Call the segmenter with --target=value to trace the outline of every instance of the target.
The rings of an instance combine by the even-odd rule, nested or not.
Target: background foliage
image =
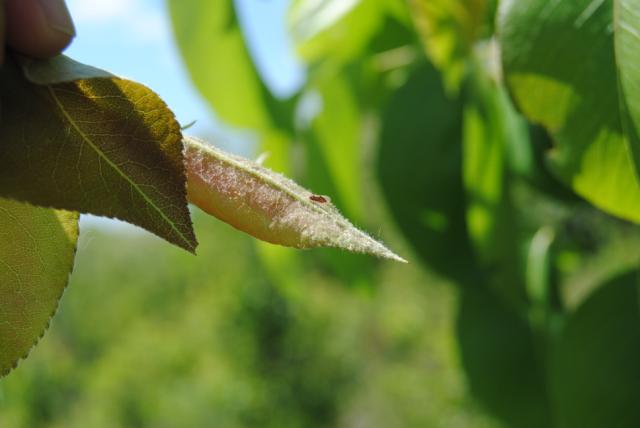
[[[299,252],[255,242],[212,220],[193,215],[201,244],[197,259],[146,236],[106,236],[98,230],[81,239],[76,271],[51,330],[21,368],[0,383],[0,421],[3,426],[250,426],[635,427],[640,425],[638,270],[640,258],[637,199],[638,191],[638,57],[640,14],[632,1],[459,0],[455,1],[414,0],[292,1],[289,30],[307,67],[306,85],[286,100],[275,97],[264,82],[247,47],[232,1],[169,1],[177,41],[195,85],[225,123],[253,131],[270,167],[292,176],[316,192],[326,194],[355,223],[382,232],[412,263],[405,267],[329,250]]]

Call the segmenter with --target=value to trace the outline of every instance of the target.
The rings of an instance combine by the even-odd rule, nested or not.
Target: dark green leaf
[[[634,428],[640,426],[640,350],[640,317],[638,288],[640,283],[636,272],[620,276],[599,288],[569,319],[555,351],[551,373],[553,382],[554,413],[557,417],[559,427],[599,428],[604,427]]]
[[[506,426],[521,428],[536,428],[552,426],[549,402],[546,390],[545,368],[541,360],[541,350],[537,348],[534,334],[531,328],[523,318],[505,306],[500,299],[480,284],[462,289],[457,325],[457,330],[462,364],[466,372],[471,391],[486,408],[506,422]]]
[[[58,305],[59,300],[67,283],[73,264],[78,233],[78,214],[69,212],[37,207],[22,203],[0,198],[0,377],[7,374],[17,363],[19,359],[26,357],[32,347],[44,333]]]
[[[463,92],[465,101],[463,123],[463,175],[467,206],[466,218],[468,231],[476,256],[494,290],[499,290],[500,295],[517,305],[523,305],[526,299],[524,289],[515,285],[523,283],[522,266],[520,253],[521,221],[513,201],[515,179],[512,175],[508,149],[514,145],[529,145],[526,122],[514,110],[503,88],[490,78],[479,62],[470,62],[469,74]]]
[[[447,97],[438,73],[431,65],[426,64],[414,70],[408,81],[391,98],[384,110],[377,169],[384,197],[391,212],[405,236],[426,264],[443,274],[458,279],[469,279],[474,265],[465,219],[466,206],[462,180],[462,167],[461,146],[462,108],[460,102]]]
[[[498,246],[504,241],[497,238],[500,233],[513,234],[508,226],[510,214],[507,210],[509,194],[506,188],[508,171],[507,147],[515,140],[528,141],[526,124],[514,111],[501,87],[491,80],[480,67],[476,65],[466,87],[465,98],[463,132],[463,174],[468,203],[467,219],[470,236],[479,255],[487,261],[494,259],[499,251]]]
[[[27,81],[11,60],[3,66],[0,83],[3,120],[0,129],[0,195],[38,205],[114,217],[136,224],[190,251],[194,251],[196,243],[187,206],[180,128],[172,113],[157,95],[141,84],[118,78],[95,78],[40,86]],[[57,81],[60,77],[59,68],[53,68],[48,75],[41,66],[38,82]]]

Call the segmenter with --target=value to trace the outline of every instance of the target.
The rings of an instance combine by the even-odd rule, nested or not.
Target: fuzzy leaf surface
[[[298,185],[291,180],[250,160],[224,152],[193,137],[185,137],[185,163],[187,174],[189,200],[203,210],[238,229],[266,242],[298,248],[334,247],[403,262],[402,258],[393,253],[380,243],[354,226],[339,213],[327,196],[316,195]]]

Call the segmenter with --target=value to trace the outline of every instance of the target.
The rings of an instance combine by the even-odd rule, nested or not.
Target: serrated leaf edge
[[[181,239],[186,244],[185,246],[189,251],[194,252],[197,245],[195,238],[193,243],[185,236],[167,216],[147,195],[132,179],[104,154],[79,127],[60,101],[51,85],[46,85],[47,91],[58,108],[65,118],[82,139],[93,149],[98,156],[102,159],[115,171],[124,179],[129,183],[129,184],[161,217]],[[184,171],[182,175],[184,179]]]
[[[52,320],[58,309],[62,298],[69,284],[71,275],[73,272],[75,265],[75,258],[77,253],[80,230],[79,220],[80,216],[79,213],[75,212],[76,216],[75,224],[77,232],[75,242],[73,248],[73,256],[71,266],[66,278],[65,284],[56,300],[55,306],[51,312],[44,327],[40,333],[35,339],[30,348],[27,349],[24,354],[16,358],[13,362],[11,366],[3,371],[0,371],[0,379],[4,378],[19,366],[20,362],[28,358],[33,349],[37,346],[40,341],[49,328]]]

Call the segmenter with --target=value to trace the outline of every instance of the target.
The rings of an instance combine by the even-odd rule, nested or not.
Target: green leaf
[[[27,204],[0,198],[0,377],[5,375],[18,364],[19,359],[26,357],[30,350],[44,333],[52,316],[56,310],[73,265],[78,234],[78,214],[69,212],[31,206]]]
[[[466,373],[471,391],[486,408],[505,422],[505,426],[523,428],[552,427],[550,407],[545,375],[545,368],[538,349],[533,331],[524,319],[508,307],[494,294],[480,284],[476,283],[462,290],[456,329],[458,336],[462,365]]]
[[[341,63],[351,59],[361,53],[382,23],[386,7],[385,2],[378,0],[329,0],[325,1],[305,0],[297,0],[292,3],[289,15],[290,31],[298,51],[302,58],[309,62],[314,62],[326,59],[331,59]]]
[[[217,116],[230,125],[263,131],[272,127],[274,123],[269,111],[269,106],[274,100],[261,80],[251,58],[242,34],[232,0],[197,0],[193,1],[171,0],[169,4],[174,31],[179,48],[192,80],[200,92],[213,108]]]
[[[521,268],[520,245],[522,215],[516,212],[513,199],[515,179],[512,175],[509,162],[508,149],[519,142],[529,144],[525,121],[516,114],[503,88],[490,78],[478,61],[470,62],[469,74],[462,91],[465,102],[463,110],[463,149],[462,172],[467,205],[466,218],[468,233],[477,259],[492,286],[501,296],[517,305],[523,305],[526,301],[524,290],[515,284],[523,284]]]
[[[496,239],[500,232],[511,231],[507,225],[511,213],[505,210],[508,204],[506,152],[509,141],[526,138],[526,128],[523,122],[515,113],[502,89],[486,75],[482,68],[476,65],[465,89],[465,101],[463,121],[463,178],[468,201],[467,222],[470,236],[479,256],[486,262],[493,262],[499,252],[498,247],[504,240]]]
[[[65,83],[88,79],[99,78],[115,78],[118,77],[104,70],[80,63],[68,57],[61,55],[45,60],[38,60],[26,57],[15,55],[17,61],[21,64],[24,74],[28,81],[41,85],[47,85],[59,83]]]
[[[206,212],[242,231],[262,240],[276,244],[298,248],[333,247],[399,261],[406,262],[370,236],[356,228],[338,212],[327,196],[313,194],[285,177],[247,159],[224,152],[193,137],[186,137],[185,163],[187,171],[189,200]]]
[[[96,77],[65,83],[51,83],[69,79],[69,73],[85,76],[92,71],[78,72],[78,65],[62,57],[52,62],[27,64],[26,76],[37,76],[38,86],[26,80],[14,62],[9,60],[2,69],[0,81],[3,119],[0,128],[0,195],[38,205],[118,218],[140,226],[189,251],[194,251],[196,243],[187,206],[180,128],[172,113],[157,95],[141,84],[114,77]]]
[[[640,171],[640,58],[638,54],[638,46],[640,46],[640,4],[635,0],[615,0],[614,5],[614,25],[616,62],[618,69],[619,88],[621,93],[621,110],[623,114],[623,126],[629,136],[636,167],[636,171]]]
[[[554,138],[556,145],[549,157],[554,173],[577,192],[598,207],[618,216],[640,222],[640,189],[630,150],[638,144],[637,138],[622,124],[628,122],[624,106],[632,99],[639,99],[634,88],[638,80],[633,78],[638,66],[635,51],[629,51],[629,36],[619,27],[636,28],[628,19],[633,16],[629,8],[617,5],[627,18],[626,24],[613,24],[613,1],[599,1],[583,0],[550,2],[546,0],[508,0],[502,2],[499,20],[500,38],[505,76],[512,93],[520,108],[529,119],[545,126]],[[619,57],[617,63],[614,49],[614,40],[624,58]],[[633,100],[629,106],[630,110],[636,110]],[[618,81],[619,72],[623,80],[620,86]],[[631,92],[619,92],[619,87]]]
[[[574,236],[565,239],[569,246],[563,257],[558,257],[556,263],[563,272],[564,276],[561,290],[563,306],[572,311],[579,306],[599,288],[605,285],[615,278],[640,266],[640,228],[630,223],[616,221],[612,218],[603,218],[599,216],[586,217],[573,212],[572,216],[573,224],[569,223],[569,228]],[[582,241],[582,252],[577,251],[576,246]],[[576,221],[580,226],[576,227]]]
[[[332,203],[342,211],[344,215],[359,224],[372,219],[370,211],[365,215],[363,184],[368,170],[364,161],[362,150],[364,144],[366,124],[363,120],[355,90],[349,83],[349,79],[342,74],[318,77],[309,91],[321,100],[321,110],[313,119],[301,137],[306,143],[304,181],[306,186],[322,193],[331,195]],[[354,254],[342,254],[328,250],[317,252],[323,262],[346,284],[362,284],[370,282],[374,264],[372,258]]]
[[[488,4],[487,0],[410,0],[413,17],[427,53],[432,62],[440,69],[443,74],[447,90],[456,92],[464,76],[468,57],[474,44],[479,37],[485,21]]]
[[[361,218],[363,213],[362,201],[361,174],[357,173],[361,165],[361,154],[362,128],[361,117],[357,101],[346,79],[342,76],[333,76],[332,78],[319,82],[316,88],[322,99],[322,110],[314,119],[311,125],[313,133],[313,144],[324,162],[319,162],[315,159],[311,158],[309,164],[319,164],[327,169],[323,173],[330,177],[336,189],[345,210],[351,216]]]
[[[461,131],[462,125],[462,107],[460,102],[447,96],[438,72],[428,63],[413,71],[407,82],[394,93],[384,109],[377,164],[377,173],[388,208],[406,238],[426,264],[440,273],[458,280],[469,280],[472,274],[475,264],[467,231],[465,215],[466,208],[462,177]]]
[[[551,373],[554,409],[559,427],[601,428],[606,427],[632,428],[640,426],[640,364],[640,330],[640,317],[638,288],[640,284],[637,271],[617,277],[599,288],[569,319],[555,349]]]

